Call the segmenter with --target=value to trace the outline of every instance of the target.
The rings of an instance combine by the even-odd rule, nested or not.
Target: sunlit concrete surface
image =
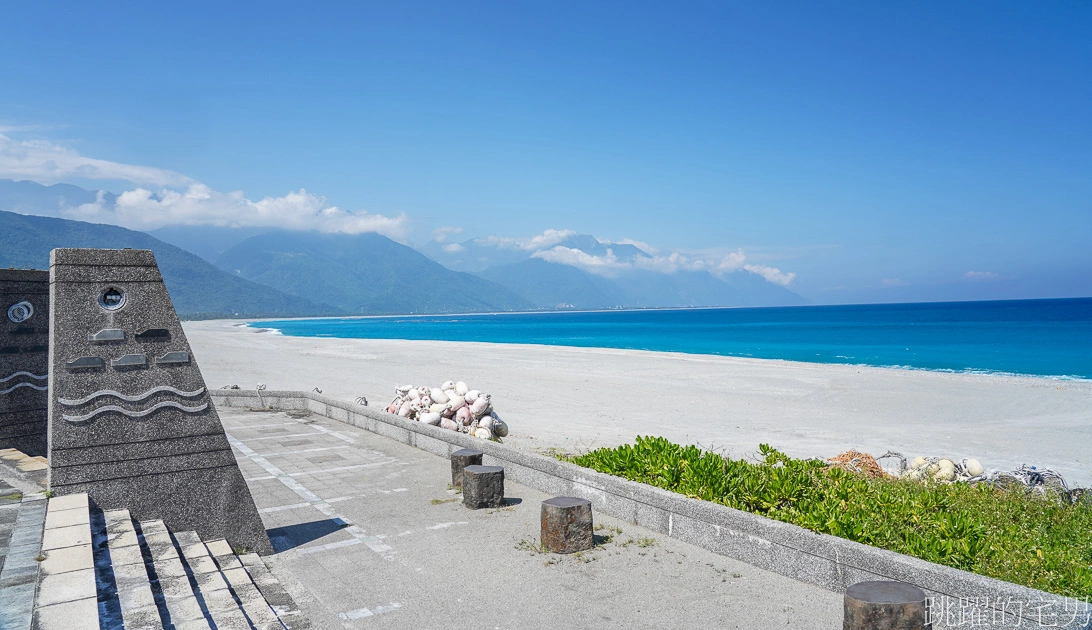
[[[580,555],[560,556],[539,551],[539,504],[549,496],[510,481],[506,485],[507,508],[469,511],[451,488],[448,460],[320,416],[223,408],[220,414],[277,554],[265,560],[318,628],[674,628],[695,626],[725,628],[781,627],[827,629],[840,625],[842,596],[740,563],[596,513],[597,547]]]

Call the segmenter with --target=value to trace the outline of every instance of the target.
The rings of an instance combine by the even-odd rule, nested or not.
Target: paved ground
[[[318,628],[678,628],[682,627],[831,629],[841,625],[841,596],[704,551],[597,513],[597,549],[577,557],[537,552],[540,502],[549,496],[510,481],[505,488],[511,505],[499,510],[467,511],[449,486],[449,461],[321,416],[294,417],[282,412],[253,412],[225,409],[221,417],[278,554],[266,560]]]

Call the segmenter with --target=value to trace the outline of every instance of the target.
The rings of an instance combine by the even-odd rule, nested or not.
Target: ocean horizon
[[[1045,377],[1059,379],[1092,379],[1092,298],[771,307],[727,307],[402,315],[335,317],[255,321],[247,325],[275,330],[287,336],[379,339],[432,340],[551,345],[641,350],[934,371]]]

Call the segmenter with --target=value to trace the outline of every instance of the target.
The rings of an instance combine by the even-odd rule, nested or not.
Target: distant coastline
[[[464,341],[629,349],[942,372],[1078,380],[1092,379],[1092,298],[1065,299],[818,306],[651,308],[568,311],[379,315],[339,317],[247,320],[256,326],[273,329],[287,336]]]
[[[863,303],[750,306],[685,306],[663,307],[626,307],[599,309],[547,309],[500,311],[475,311],[440,313],[395,313],[360,315],[308,315],[292,317],[267,317],[239,318],[252,322],[315,320],[336,320],[383,319],[413,317],[489,316],[502,315],[534,315],[572,313],[600,313],[678,311],[814,309],[828,308],[902,306],[1031,303],[1081,301],[1092,301],[1092,296],[1078,297],[1014,299],[1000,300],[971,300]],[[211,319],[229,319],[222,317],[217,317]]]

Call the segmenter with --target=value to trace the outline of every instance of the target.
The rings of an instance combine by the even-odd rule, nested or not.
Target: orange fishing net
[[[863,474],[871,478],[877,478],[889,476],[872,456],[866,453],[861,453],[852,449],[833,457],[827,459],[831,466],[842,468],[849,471]]]

